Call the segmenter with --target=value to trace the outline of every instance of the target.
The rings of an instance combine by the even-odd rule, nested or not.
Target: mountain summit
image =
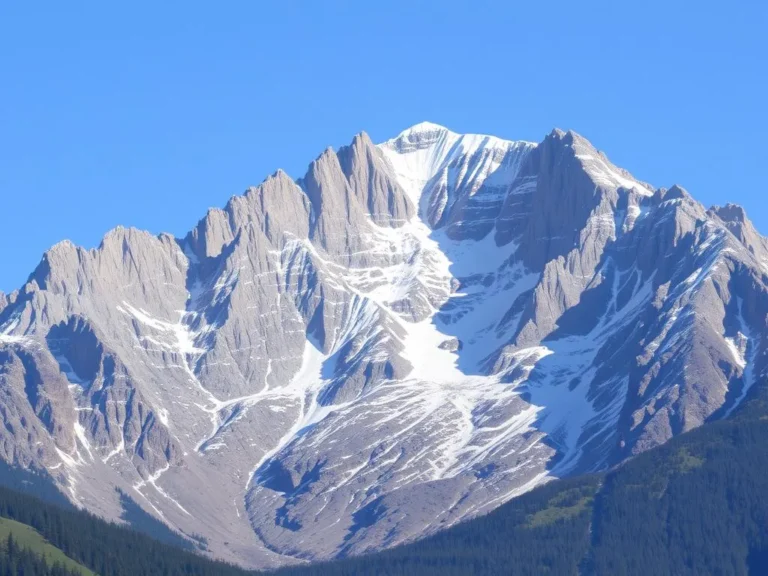
[[[77,505],[111,519],[131,518],[137,506],[175,531],[204,543],[211,554],[257,568],[359,553],[415,539],[487,511],[552,478],[603,469],[737,408],[765,368],[768,303],[768,245],[737,205],[706,209],[679,186],[656,189],[616,166],[579,134],[554,130],[540,144],[458,133],[424,122],[377,146],[362,132],[345,148],[324,151],[297,182],[280,171],[208,214],[182,239],[122,227],[107,233],[98,249],[86,250],[64,241],[50,249],[20,291],[0,298],[0,456],[19,473],[30,470]]]

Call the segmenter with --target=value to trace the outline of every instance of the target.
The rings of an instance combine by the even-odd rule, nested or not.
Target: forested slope
[[[167,575],[212,576],[244,575],[249,572],[230,565],[214,561],[180,548],[162,543],[134,530],[106,522],[85,512],[62,508],[25,494],[0,487],[0,518],[10,519],[33,528],[46,540],[68,557],[102,576],[144,576]],[[0,567],[8,564],[8,547],[0,547]],[[29,574],[58,574],[59,572],[43,572]],[[18,545],[24,551],[23,542]]]

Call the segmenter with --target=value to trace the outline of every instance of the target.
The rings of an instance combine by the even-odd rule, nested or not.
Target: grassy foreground
[[[70,570],[78,572],[85,576],[96,576],[94,572],[65,555],[62,551],[46,541],[44,537],[31,527],[7,518],[0,518],[0,540],[6,540],[10,533],[21,548],[25,548],[45,558],[46,562],[51,565],[57,563]]]

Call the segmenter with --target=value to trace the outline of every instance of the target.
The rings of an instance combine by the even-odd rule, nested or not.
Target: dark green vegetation
[[[37,551],[18,541],[13,534],[10,534],[0,542],[0,575],[5,576],[80,576],[91,572],[82,572],[82,568],[72,568],[62,563],[50,560],[44,552]],[[59,550],[55,555],[63,556]]]
[[[158,541],[136,531],[105,522],[89,514],[75,510],[61,508],[30,496],[0,487],[0,517],[4,518],[0,527],[12,525],[18,530],[20,523],[34,529],[40,537],[36,542],[22,539],[15,530],[14,536],[19,548],[25,557],[30,557],[38,562],[37,569],[18,573],[23,575],[50,574],[69,574],[52,567],[45,570],[41,547],[43,538],[48,543],[47,554],[54,554],[52,546],[60,551],[59,560],[66,557],[102,576],[159,576],[168,575],[211,576],[243,576],[247,571],[225,564],[215,562],[185,550]],[[0,550],[0,566],[4,570],[11,560],[7,546]],[[16,573],[0,571],[0,576]],[[27,534],[33,541],[32,531],[28,530]],[[8,519],[16,522],[11,525]]]
[[[537,489],[480,518],[459,525],[421,541],[365,557],[278,571],[278,576],[427,575],[589,575],[768,575],[768,391],[761,385],[755,396],[732,419],[709,423],[644,454],[608,473],[556,481]],[[133,575],[241,575],[247,572],[224,564],[218,564],[127,529],[108,524],[81,512],[65,510],[10,490],[0,489],[0,515],[30,525],[66,556],[104,576]],[[6,566],[9,558],[7,542],[0,551],[0,566]],[[46,571],[30,571],[23,574],[65,574],[60,567]],[[27,553],[16,548],[17,559]]]
[[[93,572],[67,557],[63,552],[49,543],[34,529],[24,524],[5,518],[0,518],[0,541],[6,543],[6,552],[13,552],[15,546],[22,550],[28,551],[43,558],[48,566],[60,565],[66,571],[83,576],[93,576]]]

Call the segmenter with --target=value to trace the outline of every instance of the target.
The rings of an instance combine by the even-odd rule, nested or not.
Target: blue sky
[[[64,238],[94,248],[107,230],[119,224],[184,235],[211,206],[217,206],[280,167],[296,178],[327,145],[340,146],[363,129],[379,142],[424,119],[461,132],[491,133],[506,138],[538,141],[555,126],[579,131],[618,164],[658,187],[679,183],[705,204],[742,203],[762,233],[768,232],[766,175],[768,12],[765,2],[485,2],[309,2],[300,2],[49,2],[7,2],[0,4],[0,289],[8,291],[21,285],[50,245]]]

